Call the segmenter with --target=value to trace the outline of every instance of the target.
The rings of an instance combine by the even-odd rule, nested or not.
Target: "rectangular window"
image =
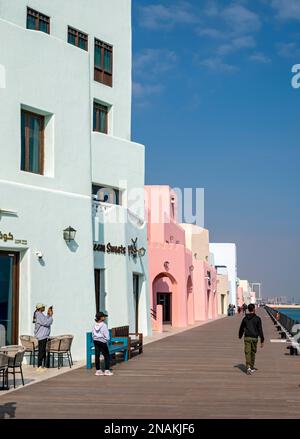
[[[94,65],[95,63],[94,70],[94,77],[95,81],[100,82],[108,86],[112,87],[113,69],[113,47],[99,40],[95,39],[95,48]]]
[[[105,300],[105,270],[103,269],[95,269],[94,273],[95,283],[95,294],[96,308],[96,312],[105,311],[106,307]]]
[[[88,51],[88,35],[69,26],[68,29],[68,42],[73,45],[82,49]]]
[[[122,194],[120,190],[111,187],[103,186],[97,184],[93,184],[92,189],[93,199],[100,202],[112,204],[117,205],[121,205],[121,198]]]
[[[106,134],[108,134],[108,114],[109,110],[107,106],[94,102],[94,113],[93,130],[96,132],[100,132]]]
[[[23,110],[21,110],[21,170],[24,171],[42,175],[44,171],[44,132],[45,118],[40,115]]]
[[[39,31],[50,34],[50,17],[49,17],[34,10],[30,8],[27,8],[27,29],[29,29]]]

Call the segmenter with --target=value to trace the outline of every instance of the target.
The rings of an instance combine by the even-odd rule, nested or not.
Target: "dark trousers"
[[[110,358],[109,351],[107,343],[105,343],[98,341],[94,340],[95,350],[95,361],[96,369],[98,372],[101,368],[100,367],[100,354],[102,353],[104,357],[105,363],[105,370],[109,370],[110,366]]]
[[[41,367],[42,365],[46,366],[46,351],[47,339],[43,339],[38,341],[38,367]]]

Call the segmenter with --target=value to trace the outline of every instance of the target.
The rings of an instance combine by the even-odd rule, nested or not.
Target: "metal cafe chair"
[[[2,353],[0,353],[0,374],[2,374],[2,389],[4,390],[8,390],[8,369],[9,357],[6,355]]]
[[[12,374],[13,376],[14,388],[16,388],[16,382],[15,377],[17,373],[21,374],[21,377],[23,386],[25,385],[24,380],[22,368],[23,358],[24,360],[25,349],[23,346],[17,345],[10,345],[12,346],[7,346],[1,347],[1,352],[3,352],[7,355],[8,359],[8,374]],[[20,369],[17,372],[16,369]]]
[[[73,364],[72,360],[71,351],[71,347],[73,339],[73,335],[68,335],[66,336],[60,336],[50,339],[47,344],[48,364],[50,364],[50,358],[52,355],[52,367],[54,367],[55,356],[57,356],[58,370],[63,365],[63,361],[66,355],[68,360],[70,368],[71,368]]]
[[[30,364],[32,364],[34,368],[35,367],[35,363],[36,357],[38,354],[38,341],[36,337],[28,335],[21,335],[20,338],[22,346],[25,348],[25,355],[30,353]]]

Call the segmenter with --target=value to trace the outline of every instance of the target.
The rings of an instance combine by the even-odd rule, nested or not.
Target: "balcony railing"
[[[145,225],[145,220],[140,217],[134,213],[129,209],[122,206],[108,203],[106,203],[99,201],[93,197],[92,200],[92,206],[93,216],[96,217],[100,215],[100,214],[105,215],[112,211],[114,209],[122,209],[125,214],[125,216],[127,212],[127,221],[134,225],[136,227],[142,229]],[[124,220],[124,216],[120,214],[120,219]],[[126,220],[126,216],[125,217],[125,222]]]

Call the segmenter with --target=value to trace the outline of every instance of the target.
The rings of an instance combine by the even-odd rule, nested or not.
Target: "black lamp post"
[[[63,235],[64,239],[67,243],[71,243],[70,242],[75,240],[75,238],[77,231],[73,228],[70,225],[68,228],[63,231]]]

